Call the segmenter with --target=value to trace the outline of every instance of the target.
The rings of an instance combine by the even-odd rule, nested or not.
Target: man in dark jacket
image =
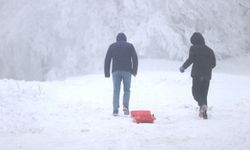
[[[180,68],[180,72],[182,72],[192,64],[193,64],[191,74],[192,79],[193,77],[192,93],[195,100],[197,101],[200,108],[199,116],[205,119],[207,119],[207,97],[209,86],[210,81],[212,76],[212,70],[216,65],[216,61],[214,53],[212,49],[205,45],[205,41],[201,33],[197,32],[196,32],[192,35],[191,39],[191,43],[193,44],[190,49],[188,58],[185,62]]]
[[[124,91],[123,100],[123,110],[125,115],[129,115],[129,104],[130,94],[131,78],[131,74],[135,76],[136,76],[137,72],[138,64],[138,58],[135,50],[133,45],[132,44],[127,42],[127,39],[125,34],[120,32],[117,36],[117,40],[115,43],[111,44],[107,52],[105,59],[105,63],[104,67],[105,77],[110,77],[110,65],[112,60],[112,66],[113,88],[114,88],[113,95],[113,116],[117,116],[119,112],[119,103],[120,87],[122,80],[124,85],[123,87]]]

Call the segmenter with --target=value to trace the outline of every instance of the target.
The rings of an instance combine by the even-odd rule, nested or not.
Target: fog
[[[233,57],[240,57],[250,52],[250,2],[247,0],[212,0],[208,1],[202,0],[198,1],[192,0],[178,0],[174,1],[168,0],[104,0],[40,0],[0,0],[0,74],[0,78],[4,78],[22,80],[44,80],[63,79],[70,76],[76,76],[94,73],[98,72],[102,74],[103,68],[104,58],[109,45],[114,42],[118,33],[123,31],[127,36],[129,42],[133,43],[140,59],[149,58],[182,61],[187,57],[190,45],[189,39],[193,32],[198,31],[204,35],[206,42],[215,52],[216,58],[220,61]]]

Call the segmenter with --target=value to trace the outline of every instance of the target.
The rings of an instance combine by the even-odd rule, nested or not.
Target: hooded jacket
[[[120,33],[117,35],[116,42],[110,45],[107,52],[105,59],[104,68],[105,77],[110,77],[110,65],[112,60],[112,72],[117,71],[126,71],[131,73],[134,75],[138,74],[137,73],[138,63],[138,58],[135,50],[133,45],[132,44],[127,42],[127,39],[125,34],[124,33]]]
[[[191,73],[191,77],[194,78],[203,78],[207,80],[210,80],[212,76],[212,70],[216,65],[216,61],[214,53],[212,49],[205,45],[205,41],[201,33],[197,32],[195,32],[191,37],[190,42],[191,40],[192,46],[190,47],[189,56],[188,58],[182,66],[185,70],[187,68],[192,64],[193,64]]]

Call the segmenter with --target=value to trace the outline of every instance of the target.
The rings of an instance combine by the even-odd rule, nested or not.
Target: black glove
[[[182,74],[185,70],[183,66],[182,65],[179,69]]]
[[[132,70],[131,74],[135,77],[136,77],[137,73],[137,72]]]
[[[110,74],[105,74],[105,78],[109,78],[110,76]]]

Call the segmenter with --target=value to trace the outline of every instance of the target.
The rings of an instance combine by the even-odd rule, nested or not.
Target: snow
[[[124,0],[120,1],[114,0],[66,0],[0,0],[0,135],[0,150],[125,150],[129,149],[134,150],[182,150],[212,150],[245,150],[250,148],[250,117],[249,113],[250,103],[249,93],[250,85],[250,41],[249,37],[250,31],[250,5],[249,0],[212,0],[208,1],[180,0],[175,1],[167,0]],[[104,78],[103,71],[104,57],[108,47],[115,39],[118,32],[125,32],[129,42],[133,43],[139,56],[139,67],[138,76],[132,79],[130,110],[150,110],[157,119],[154,124],[135,124],[130,117],[121,114],[117,117],[112,117],[112,80]],[[208,100],[209,109],[208,114],[209,120],[203,120],[198,117],[198,107],[191,94],[191,85],[190,68],[183,74],[179,73],[178,69],[188,55],[190,44],[189,39],[194,31],[199,31],[204,35],[207,45],[213,49],[218,60],[211,82]]]
[[[101,149],[108,150],[125,150],[130,149],[136,150],[140,149],[151,150],[159,149],[160,150],[170,149],[175,150],[185,149],[190,150],[209,150],[214,149],[241,150],[250,148],[250,113],[249,115],[250,101],[249,95],[250,83],[249,72],[241,72],[237,74],[229,73],[218,67],[214,72],[211,82],[208,100],[209,109],[208,114],[209,120],[203,120],[198,118],[198,108],[191,94],[191,79],[189,70],[182,74],[178,72],[178,66],[183,62],[178,62],[158,60],[140,60],[140,69],[137,77],[132,79],[132,83],[130,107],[131,110],[139,110],[137,109],[150,110],[155,115],[157,119],[154,124],[135,124],[130,117],[126,117],[122,113],[117,117],[112,117],[112,80],[100,74],[72,77],[62,81],[33,82],[10,80],[0,80],[0,149],[3,150],[72,150],[97,150]],[[224,66],[234,63],[231,59],[229,62],[219,63]],[[163,66],[174,66],[169,68]]]

